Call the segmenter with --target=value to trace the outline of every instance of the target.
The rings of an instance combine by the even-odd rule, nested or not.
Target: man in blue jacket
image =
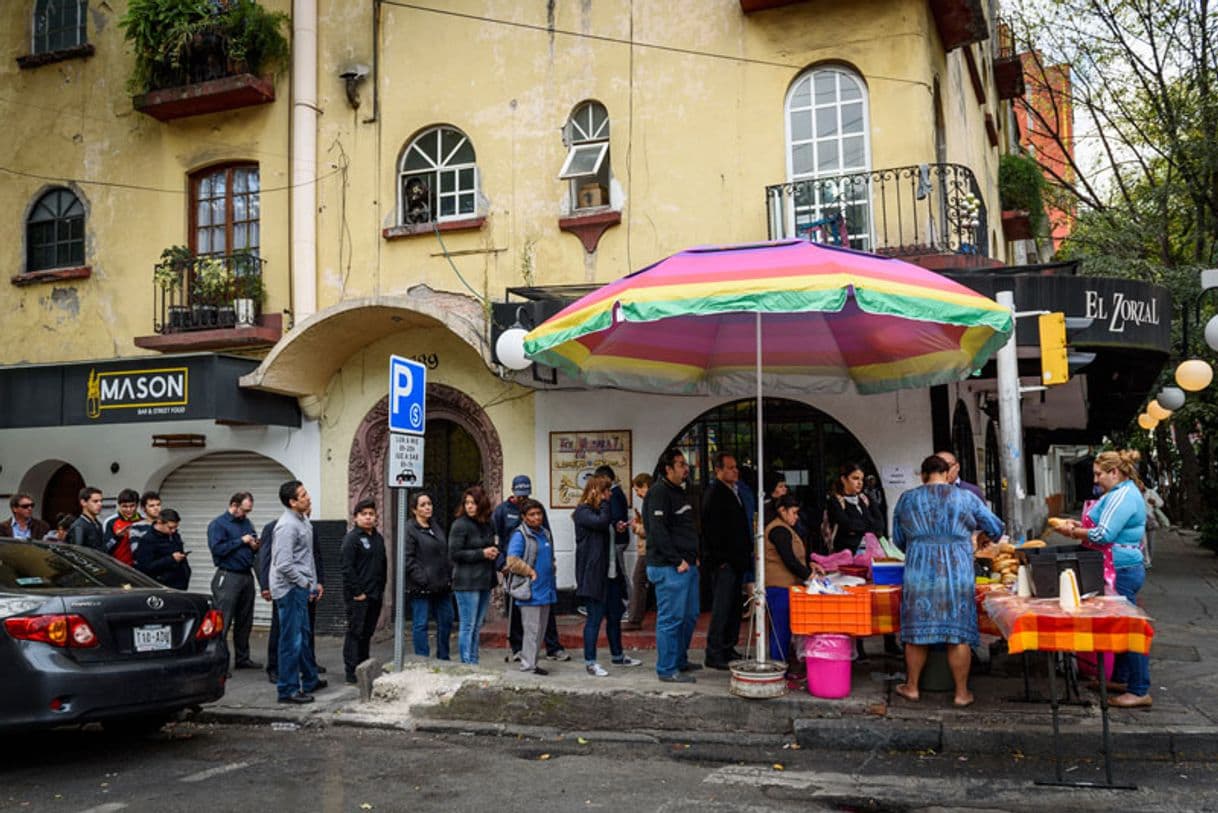
[[[247,492],[236,492],[230,499],[227,511],[210,522],[207,529],[208,545],[216,568],[211,587],[216,607],[223,614],[225,628],[220,642],[227,647],[228,633],[232,630],[236,669],[261,669],[262,665],[250,659],[249,637],[252,626],[255,591],[253,568],[255,555],[260,543],[248,515],[253,507],[253,496]]]

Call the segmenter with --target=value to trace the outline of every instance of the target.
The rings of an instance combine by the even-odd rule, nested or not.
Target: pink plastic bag
[[[1103,577],[1105,584],[1105,595],[1117,595],[1115,584],[1116,575],[1113,561],[1112,546],[1093,543],[1084,539],[1081,543],[1084,548],[1099,551],[1103,554]],[[1096,500],[1089,500],[1084,502],[1080,525],[1085,528],[1092,528],[1096,525],[1090,518],[1089,514],[1091,509],[1095,504]]]
[[[813,553],[810,557],[811,561],[819,565],[827,572],[834,572],[838,570],[840,566],[853,564],[855,558],[850,551],[842,550],[829,555],[824,555]]]

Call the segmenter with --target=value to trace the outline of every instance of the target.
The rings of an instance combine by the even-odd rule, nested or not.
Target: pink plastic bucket
[[[831,634],[811,635],[805,642],[804,651],[808,692],[814,696],[827,699],[838,699],[848,697],[851,690],[852,661],[855,654],[855,646],[851,636]]]
[[[1079,674],[1085,678],[1095,678],[1097,674],[1097,658],[1095,652],[1077,652],[1076,658]],[[1104,658],[1105,664],[1105,681],[1111,681],[1114,669],[1115,654],[1107,651]]]

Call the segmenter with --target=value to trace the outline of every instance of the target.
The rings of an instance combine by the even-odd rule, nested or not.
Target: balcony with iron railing
[[[775,239],[798,237],[911,260],[933,268],[989,266],[987,213],[979,185],[971,169],[960,164],[933,163],[797,180],[766,188],[769,237]]]
[[[137,337],[134,344],[149,349],[171,351],[248,347],[274,344],[282,335],[282,320],[278,314],[263,316],[262,305],[265,294],[264,270],[266,261],[249,251],[225,255],[181,255],[170,258],[168,250],[153,271],[154,304],[153,323],[154,335]]]

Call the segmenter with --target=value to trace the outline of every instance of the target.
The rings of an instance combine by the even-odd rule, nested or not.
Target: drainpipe
[[[317,310],[316,274],[316,199],[317,84],[317,0],[293,0],[291,176],[292,182],[291,209],[292,323],[297,324]]]

